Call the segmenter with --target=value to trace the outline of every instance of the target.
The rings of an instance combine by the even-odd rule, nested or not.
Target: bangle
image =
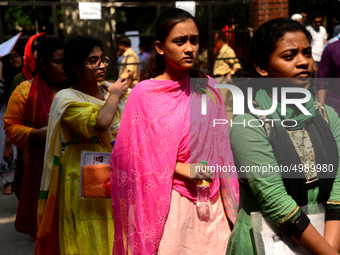
[[[230,72],[233,76],[235,73],[232,69]]]

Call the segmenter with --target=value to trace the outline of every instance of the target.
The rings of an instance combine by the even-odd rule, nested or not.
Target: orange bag
[[[110,176],[110,164],[103,164],[101,165],[87,165],[83,166],[82,192],[83,197],[88,198],[106,198],[111,197]]]

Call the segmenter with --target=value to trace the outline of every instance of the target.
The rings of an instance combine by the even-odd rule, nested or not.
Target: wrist
[[[37,140],[37,129],[32,129],[31,133],[30,134],[30,140],[33,141]]]
[[[117,90],[113,90],[115,91],[110,91],[110,92],[109,96],[107,100],[113,100],[118,98],[118,101],[121,96],[121,93]]]
[[[9,149],[12,148],[11,145],[11,143],[6,140],[5,145],[5,149]]]

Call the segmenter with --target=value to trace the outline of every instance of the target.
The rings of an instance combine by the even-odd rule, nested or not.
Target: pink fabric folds
[[[212,99],[207,98],[208,109],[216,108],[204,117],[194,121],[190,121],[194,115],[190,112],[196,104],[201,104],[200,94],[190,92],[189,76],[181,80],[172,81],[146,80],[140,83],[132,90],[126,106],[112,154],[111,161],[111,184],[113,211],[115,222],[115,232],[113,254],[156,254],[170,207],[171,191],[173,187],[181,194],[194,202],[196,198],[196,185],[188,185],[189,181],[178,179],[174,182],[174,171],[179,152],[184,150],[181,146],[189,147],[189,143],[182,143],[183,139],[188,141],[189,129],[192,136],[193,130],[196,134],[190,138],[190,152],[187,157],[186,163],[207,160],[209,165],[220,164],[233,165],[232,156],[228,136],[228,125],[217,127],[211,134],[206,134],[213,119],[223,118],[227,119],[224,104],[215,105]],[[215,179],[211,187],[211,198],[219,191],[219,180]],[[235,201],[232,193],[230,198]]]

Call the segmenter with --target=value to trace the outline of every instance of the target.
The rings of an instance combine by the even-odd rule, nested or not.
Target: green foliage
[[[32,8],[27,8],[23,6],[10,6],[4,8],[4,19],[7,24],[19,25],[20,26],[24,27],[32,25],[33,23],[31,18],[32,14]]]
[[[150,33],[153,31],[154,25],[156,18],[156,14],[152,15],[153,13],[146,13],[139,15],[139,16],[135,23],[135,27],[142,33]]]

